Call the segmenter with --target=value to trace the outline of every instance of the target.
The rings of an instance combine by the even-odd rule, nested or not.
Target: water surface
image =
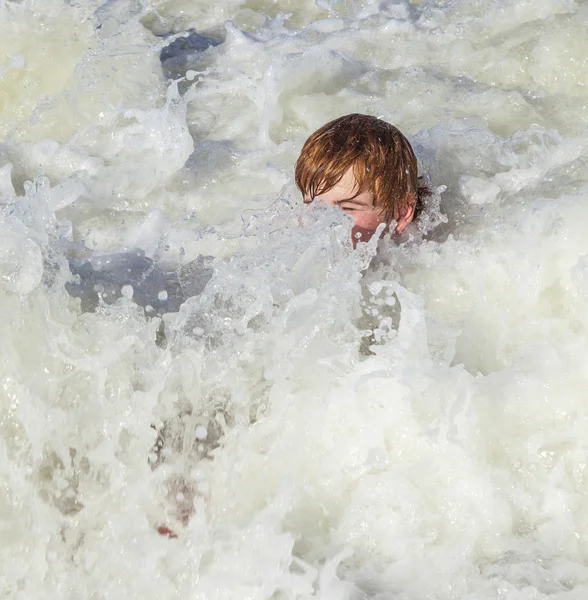
[[[0,366],[0,587],[3,598],[183,599],[466,600],[584,599],[588,595],[587,502],[588,352],[587,120],[588,4],[580,0],[451,0],[440,1],[177,0],[0,0],[0,335],[4,346]],[[293,183],[293,166],[305,137],[326,121],[352,111],[381,116],[407,133],[437,192],[427,214],[405,237],[366,247],[352,253],[347,219],[331,210],[304,211]],[[202,292],[162,317],[147,315],[137,289],[121,286],[115,302],[86,307],[64,287],[77,282],[67,257],[120,255],[131,250],[164,273],[178,273],[205,255],[213,275]],[[161,51],[192,30],[215,41],[173,59]],[[160,524],[176,530],[176,540],[157,535]],[[167,289],[147,291],[164,303]]]

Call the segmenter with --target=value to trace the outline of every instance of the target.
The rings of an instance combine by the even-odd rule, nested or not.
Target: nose
[[[329,199],[322,196],[316,196],[313,198],[305,194],[304,199],[304,204],[318,203],[322,205],[327,205],[332,207],[338,204],[333,200]]]
[[[323,204],[333,207],[337,205],[337,204],[334,200],[330,199],[325,199],[325,198],[321,196],[317,196],[316,198],[315,196],[315,201],[317,201]]]

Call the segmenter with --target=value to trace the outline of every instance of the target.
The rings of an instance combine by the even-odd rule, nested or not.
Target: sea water
[[[0,598],[23,599],[156,599],[490,600],[584,599],[588,597],[588,234],[588,85],[588,3],[575,0],[0,0],[0,531]],[[293,166],[305,137],[328,120],[353,111],[372,114],[395,124],[410,138],[434,190],[424,215],[401,236],[352,248],[349,218],[330,209],[302,206],[293,182]],[[101,297],[89,307],[66,290],[85,283],[71,261],[92,258],[94,267],[134,255],[163,273],[183,273],[197,281],[205,260],[208,277],[177,311],[149,310],[132,260],[111,301]],[[164,49],[193,33],[213,41],[191,48],[171,58]],[[147,293],[163,307],[172,294],[157,278]]]

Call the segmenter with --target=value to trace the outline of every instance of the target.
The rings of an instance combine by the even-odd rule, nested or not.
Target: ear
[[[409,204],[411,205],[401,207],[399,211],[399,215],[397,221],[396,232],[402,232],[408,225],[413,220],[416,206],[416,199]]]

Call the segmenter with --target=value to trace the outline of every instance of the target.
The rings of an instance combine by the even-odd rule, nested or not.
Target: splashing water
[[[3,348],[0,370],[0,598],[143,598],[383,600],[584,599],[588,594],[588,489],[587,458],[588,240],[583,226],[588,216],[588,90],[586,86],[588,5],[580,0],[344,0],[336,1],[196,0],[0,0],[0,330]],[[420,223],[404,236],[352,248],[348,218],[328,208],[303,208],[293,184],[293,165],[305,137],[326,121],[351,111],[377,114],[408,134],[437,191]],[[116,293],[99,300],[106,281]],[[157,527],[168,527],[177,537],[159,536]]]

